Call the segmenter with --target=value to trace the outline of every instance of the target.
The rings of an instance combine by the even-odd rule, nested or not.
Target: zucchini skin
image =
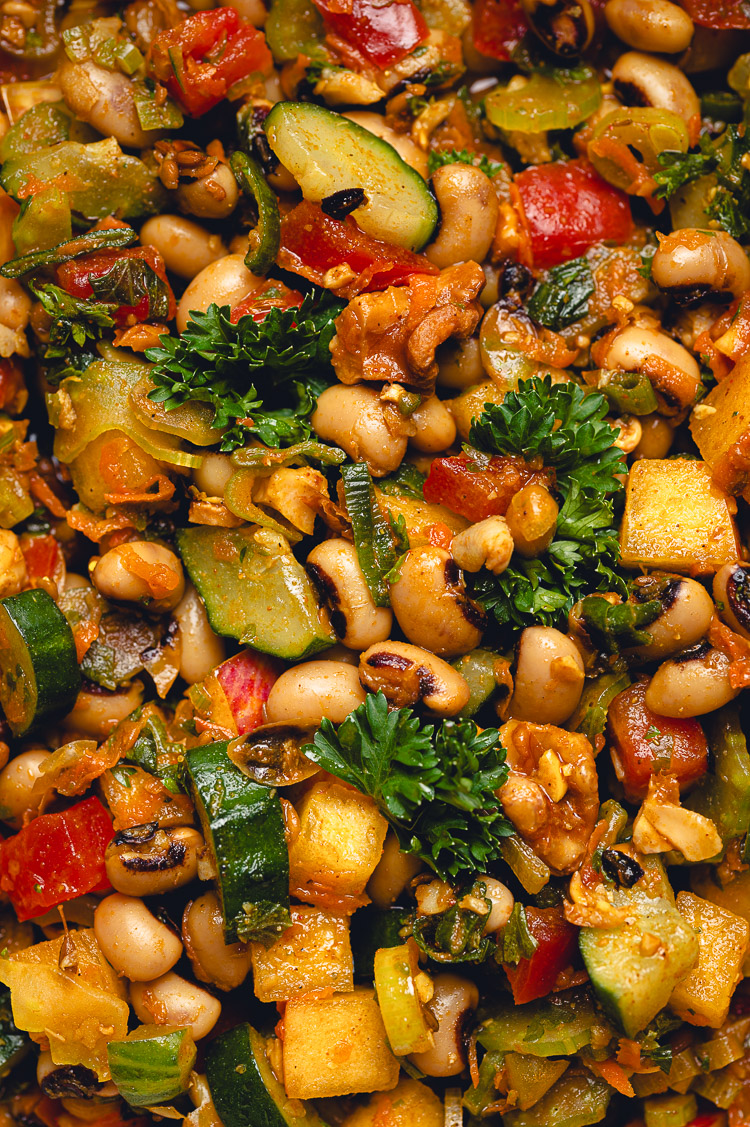
[[[0,600],[0,698],[13,734],[18,737],[67,714],[75,703],[82,681],[73,634],[67,621],[49,594],[41,589],[32,589]]]
[[[226,741],[190,750],[186,757],[189,788],[197,809],[206,841],[212,851],[216,865],[218,889],[222,907],[226,942],[251,941],[270,943],[291,924],[289,909],[289,860],[281,803],[276,791],[247,778],[228,758]]]

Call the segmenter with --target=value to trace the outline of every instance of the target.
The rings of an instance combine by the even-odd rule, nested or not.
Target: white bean
[[[94,918],[94,930],[97,941],[105,956],[115,969],[132,981],[149,981],[171,970],[182,954],[182,944],[173,931],[154,916],[141,899],[116,892],[102,901],[97,907]]]
[[[192,279],[210,264],[227,255],[227,250],[220,236],[208,231],[197,223],[182,216],[164,213],[147,220],[140,232],[141,244],[154,246],[162,256],[168,270],[185,279]]]
[[[361,686],[356,668],[348,663],[322,660],[316,660],[302,663],[284,672],[274,684],[266,702],[266,721],[271,722],[285,721],[304,723],[319,723],[324,716],[336,723],[343,721],[349,713],[365,700],[365,693]]]
[[[130,989],[130,1000],[137,1017],[143,1022],[190,1028],[194,1041],[206,1036],[216,1024],[221,1012],[221,1002],[207,991],[170,971],[152,981],[132,983]]]

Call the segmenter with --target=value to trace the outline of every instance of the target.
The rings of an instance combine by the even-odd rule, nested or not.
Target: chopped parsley
[[[230,452],[255,437],[274,449],[305,441],[313,434],[309,420],[318,395],[330,382],[331,369],[329,345],[335,331],[334,321],[344,304],[326,293],[315,296],[307,296],[300,308],[281,309],[274,306],[261,322],[248,313],[232,323],[230,307],[211,304],[205,313],[194,312],[183,334],[161,338],[159,346],[148,350],[145,356],[156,364],[150,375],[155,387],[148,395],[169,410],[192,401],[206,402],[214,408],[213,427],[222,430],[221,449]]]
[[[492,160],[484,154],[472,153],[464,149],[460,151],[454,149],[450,150],[430,151],[428,158],[428,171],[431,176],[438,168],[457,163],[462,163],[477,167],[489,177],[493,177],[504,168],[503,164]]]
[[[734,238],[743,239],[750,235],[750,136],[735,125],[731,125],[717,138],[701,137],[699,151],[687,153],[668,151],[659,154],[660,170],[655,173],[654,178],[658,186],[656,195],[667,199],[684,186],[710,173],[716,180],[715,188],[709,195],[705,210],[708,217],[716,222]]]
[[[337,727],[325,718],[312,743],[304,747],[302,752],[329,772],[372,798],[396,831],[402,849],[419,857],[444,879],[482,870],[497,856],[501,839],[513,832],[495,793],[506,780],[505,752],[496,729],[479,730],[472,721],[444,721],[437,730],[433,725],[422,725],[410,708],[390,709],[382,691],[369,697]]]
[[[113,316],[117,309],[117,305],[73,297],[60,287],[52,284],[38,285],[31,281],[30,288],[52,320],[49,330],[49,339],[42,356],[45,366],[45,377],[52,386],[56,386],[67,376],[78,374],[100,356],[93,346],[115,324]]]
[[[586,316],[588,312],[588,298],[596,291],[590,264],[586,258],[582,257],[567,262],[553,268],[549,271],[545,280],[538,285],[528,302],[527,309],[531,317],[539,324],[552,330],[559,331]]]
[[[499,962],[515,966],[523,959],[530,959],[538,945],[529,930],[525,909],[520,903],[516,902],[507,923],[498,934],[497,940],[498,946],[496,958]]]
[[[562,500],[554,539],[547,550],[537,558],[525,559],[514,556],[510,566],[498,577],[485,570],[470,579],[472,593],[499,624],[521,628],[536,624],[562,626],[573,604],[585,594],[597,591],[627,592],[626,583],[616,570],[620,558],[617,531],[614,524],[613,501],[625,488],[619,476],[626,469],[621,451],[613,445],[615,433],[607,421],[608,401],[597,392],[587,393],[573,382],[552,385],[550,377],[523,381],[518,391],[509,392],[501,405],[488,405],[471,425],[470,445],[493,455],[518,455],[530,460],[537,457],[556,473],[556,491]]]

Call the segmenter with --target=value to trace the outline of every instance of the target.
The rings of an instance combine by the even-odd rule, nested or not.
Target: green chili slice
[[[280,247],[280,216],[276,196],[268,185],[260,167],[252,158],[241,152],[235,152],[231,158],[231,167],[243,191],[254,200],[258,211],[258,222],[250,237],[250,248],[245,258],[245,264],[250,271],[256,274],[265,274],[275,262]]]

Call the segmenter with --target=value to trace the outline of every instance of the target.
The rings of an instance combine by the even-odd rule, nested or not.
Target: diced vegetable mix
[[[0,11],[0,754],[0,1110],[4,1127],[142,1127],[176,1118],[190,1127],[564,1127],[742,1127],[750,1117],[750,756],[746,742],[750,677],[750,62],[747,7],[732,0],[290,0],[223,5],[134,0],[117,9],[33,1]]]

